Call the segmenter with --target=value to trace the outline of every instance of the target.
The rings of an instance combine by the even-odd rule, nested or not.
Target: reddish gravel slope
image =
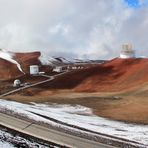
[[[0,80],[7,79],[15,78],[16,77],[22,75],[22,73],[21,73],[16,65],[17,64],[14,64],[6,60],[0,58]]]
[[[93,66],[87,69],[76,70],[61,76],[57,78],[51,82],[40,86],[41,87],[47,90],[48,89],[71,89],[75,91],[79,91],[81,92],[86,91],[90,92],[113,91],[118,91],[131,88],[136,87],[141,84],[148,82],[148,59],[136,58],[138,59],[121,59],[117,58],[103,64],[95,66]],[[50,66],[43,66],[40,61],[39,58],[41,54],[40,52],[31,52],[29,53],[15,53],[14,58],[19,64],[20,62],[21,67],[25,73],[29,73],[29,66],[32,65],[36,64],[40,66],[40,70],[47,71],[49,72]],[[12,79],[18,77],[23,76],[23,73],[20,72],[16,65],[6,60],[0,59],[0,78],[1,80]]]
[[[141,84],[148,82],[148,59],[120,59],[116,58],[104,64],[93,67],[86,69],[74,71],[64,75],[56,79],[51,83],[42,85],[43,88],[64,89],[72,89],[76,91],[86,91],[91,92],[96,91],[100,92],[101,91],[118,91],[131,88],[131,87],[135,87]]]
[[[82,84],[78,85],[76,88],[77,91],[101,91],[117,91],[130,88],[133,87],[135,87],[141,84],[148,82],[148,59],[123,59],[115,59],[107,63],[102,66],[98,66],[98,68],[95,72],[95,70],[91,71],[91,72],[93,76],[85,79]],[[103,70],[106,69],[108,70]]]
[[[39,52],[30,52],[26,53],[15,53],[15,58],[21,65],[24,72],[27,73],[29,72],[29,66],[32,65],[41,65],[41,63],[39,59],[38,58],[40,57],[41,53]]]
[[[21,66],[22,70],[26,73],[30,72],[29,71],[29,66],[31,65],[38,64],[36,65],[41,65],[41,63],[38,58],[40,57],[40,52],[32,52],[28,53],[13,53],[13,59],[17,61]],[[13,78],[19,77],[24,75],[18,68],[16,64],[14,64],[7,60],[5,60],[1,58],[0,59],[0,80],[15,79]]]

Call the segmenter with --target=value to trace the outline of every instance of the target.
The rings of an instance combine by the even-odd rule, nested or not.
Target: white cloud
[[[136,9],[131,8],[122,0],[76,0],[14,0],[10,2],[9,0],[0,0],[0,48],[4,48],[10,50],[17,51],[40,50],[47,53],[51,55],[55,55],[72,57],[77,58],[77,57],[101,59],[102,58],[110,58],[118,56],[121,48],[121,44],[125,42],[132,42],[138,50],[139,55],[144,55],[148,54],[147,49],[148,46],[147,39],[148,12],[147,7],[143,7]]]

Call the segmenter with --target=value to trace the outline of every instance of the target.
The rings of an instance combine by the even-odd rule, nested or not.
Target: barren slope
[[[148,82],[148,59],[115,59],[111,61],[102,66],[103,67],[98,67],[98,71],[93,71],[92,74],[93,76],[85,79],[82,84],[78,85],[76,88],[77,91],[120,91],[124,89],[128,89],[132,87],[135,87],[141,84]],[[108,70],[103,70],[106,69]]]
[[[24,90],[18,94],[11,95],[6,97],[8,99],[14,100],[27,103],[32,102],[40,102],[42,103],[47,102],[67,104],[78,104],[82,105],[87,106],[93,109],[96,114],[100,116],[109,118],[128,122],[141,123],[148,124],[148,63],[148,59],[129,59],[125,60],[119,59],[115,59],[107,63],[86,69],[73,71],[66,74],[57,78],[50,83],[46,83],[46,84],[31,88],[27,90]],[[94,93],[88,93],[90,92],[96,92]]]
[[[10,62],[6,60],[0,58],[0,80],[9,79],[14,78],[23,74],[22,73],[18,68],[17,65]]]
[[[81,70],[73,71],[69,73],[65,74],[65,75],[55,79],[52,83],[45,84],[39,87],[41,87],[45,89],[73,89],[74,91],[83,92],[102,92],[121,91],[130,89],[138,86],[144,83],[148,82],[148,59],[118,59],[118,58],[104,64],[96,66]]]
[[[5,80],[14,79],[21,76],[21,77],[24,76],[24,73],[27,74],[29,73],[29,66],[32,65],[39,65],[40,69],[40,71],[50,72],[51,71],[51,67],[49,65],[45,66],[47,65],[42,65],[42,64],[39,59],[39,58],[41,54],[40,52],[36,52],[20,53],[4,52],[5,56],[7,54],[8,56],[12,54],[12,59],[17,62],[16,63],[20,64],[21,70],[24,72],[21,72],[17,64],[10,62],[12,61],[7,60],[7,57],[4,58],[6,59],[0,58],[0,80]],[[2,53],[3,54],[2,50],[0,54]]]
[[[32,65],[41,65],[41,63],[39,59],[38,58],[40,57],[41,53],[39,52],[30,52],[26,53],[15,53],[15,59],[21,64],[22,68],[26,74],[27,73],[29,72],[29,66]]]

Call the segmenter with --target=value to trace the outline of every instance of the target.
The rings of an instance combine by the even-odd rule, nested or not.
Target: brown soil
[[[29,66],[32,65],[41,65],[41,63],[38,58],[40,57],[41,53],[39,52],[29,52],[27,53],[15,53],[15,58],[21,65],[24,72],[27,73],[29,72]]]
[[[17,76],[23,75],[22,74],[18,69],[16,65],[6,60],[0,58],[0,80],[8,79],[15,78]]]
[[[50,83],[47,83],[43,85],[40,85],[40,88],[46,89],[72,89],[77,92],[116,92],[133,88],[143,84],[144,83],[148,82],[148,59],[125,59],[127,60],[119,59],[115,59],[107,63],[95,66],[85,69],[74,71],[68,73],[63,76],[58,77]]]
[[[104,93],[104,92],[89,93],[83,92],[84,93],[70,91],[68,90],[43,90],[39,90],[39,88],[29,89],[25,91],[15,95],[7,96],[6,99],[11,100],[15,100],[19,102],[28,103],[32,102],[43,103],[45,102],[63,104],[77,104],[85,106],[92,108],[95,114],[104,117],[111,119],[120,120],[120,121],[136,123],[144,124],[148,124],[148,84],[147,84],[133,90],[120,92],[117,93],[113,92]],[[37,91],[41,92],[37,94],[36,93]],[[147,93],[143,93],[143,91],[145,92]]]
[[[39,59],[39,58],[41,54],[40,52],[29,52],[27,53],[13,53],[14,57],[13,58],[20,64],[23,71],[27,74],[29,73],[29,69],[30,65],[39,65],[40,72],[41,71],[43,71],[47,73],[51,73],[52,68],[50,67],[52,66],[42,65],[42,64]],[[19,71],[18,67],[14,64],[6,60],[0,58],[0,80],[8,80],[15,79],[19,77],[23,77],[23,76],[25,77],[23,73]]]

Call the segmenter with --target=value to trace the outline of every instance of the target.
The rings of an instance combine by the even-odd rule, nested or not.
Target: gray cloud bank
[[[7,50],[23,52],[39,50],[44,52],[52,56],[61,56],[77,58],[102,59],[110,59],[119,55],[121,48],[121,44],[128,42],[133,44],[135,49],[137,50],[137,54],[140,55],[148,56],[148,40],[147,42],[148,34],[148,7],[132,8],[127,5],[124,0],[12,0],[14,1],[6,0],[0,0],[0,48],[9,49]]]

